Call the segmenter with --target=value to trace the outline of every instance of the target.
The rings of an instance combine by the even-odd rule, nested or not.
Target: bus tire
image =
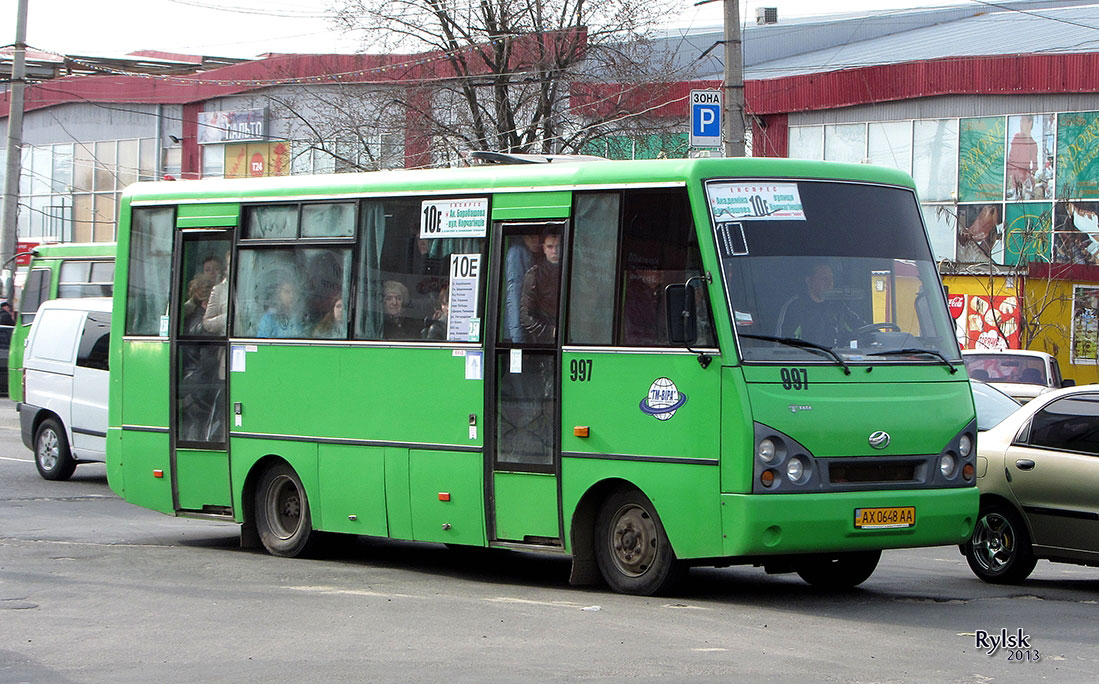
[[[815,587],[827,589],[843,589],[852,588],[866,581],[873,573],[880,559],[881,550],[872,550],[808,556],[795,562],[795,571],[806,582]]]
[[[596,520],[595,556],[601,573],[610,588],[616,592],[638,595],[651,595],[668,591],[680,577],[683,567],[676,557],[659,518],[647,497],[637,490],[630,489],[616,491],[603,503]]]
[[[256,528],[263,546],[273,555],[283,557],[295,557],[305,554],[316,541],[318,535],[312,529],[310,510],[305,490],[295,471],[286,463],[279,463],[267,468],[261,477],[255,493],[255,508]]]
[[[1012,509],[1002,505],[993,505],[981,509],[972,535],[962,548],[971,569],[977,577],[986,582],[996,584],[1018,584],[1025,580],[1033,570],[1037,561],[1032,549],[1029,534],[1023,521]]]
[[[76,467],[76,463],[71,454],[64,428],[57,419],[50,417],[42,421],[35,433],[35,462],[39,473],[45,480],[59,481],[68,480],[72,475]]]

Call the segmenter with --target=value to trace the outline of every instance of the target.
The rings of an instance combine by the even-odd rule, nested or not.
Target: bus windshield
[[[731,308],[743,360],[768,362],[820,360],[825,363],[902,361],[955,362],[961,359],[914,194],[902,188],[853,183],[808,181],[784,182],[710,181],[707,185],[707,196],[719,248],[728,304]]]

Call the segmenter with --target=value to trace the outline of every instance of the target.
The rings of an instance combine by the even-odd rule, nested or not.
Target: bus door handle
[[[1020,470],[1027,471],[1032,471],[1035,467],[1035,461],[1028,459],[1018,459],[1016,462],[1016,467]]]

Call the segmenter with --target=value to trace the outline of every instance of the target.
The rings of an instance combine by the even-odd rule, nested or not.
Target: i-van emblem
[[[872,433],[869,437],[869,445],[875,449],[884,449],[889,445],[891,440],[890,436],[887,432],[878,430]]]

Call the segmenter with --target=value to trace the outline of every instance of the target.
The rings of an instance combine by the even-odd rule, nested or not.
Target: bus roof
[[[559,190],[627,184],[679,184],[711,178],[825,179],[869,182],[915,188],[911,177],[902,171],[876,166],[778,158],[702,158],[690,159],[630,161],[596,161],[543,164],[499,165],[420,170],[399,170],[303,176],[138,183],[127,187],[123,198],[139,203],[260,200],[264,198],[354,196],[366,193],[463,192],[482,190],[502,191]]]
[[[32,248],[31,252],[34,258],[39,260],[44,259],[82,257],[115,257],[117,250],[116,242],[98,242],[96,243],[50,243],[38,245]]]

